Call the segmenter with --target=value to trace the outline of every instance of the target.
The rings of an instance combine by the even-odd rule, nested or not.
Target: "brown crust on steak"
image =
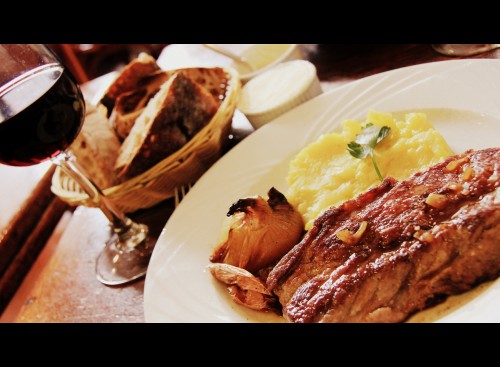
[[[482,281],[498,277],[500,267],[500,244],[497,239],[500,228],[500,149],[485,149],[452,157],[399,183],[387,178],[381,185],[338,207],[329,209],[315,221],[314,226],[301,242],[290,251],[274,268],[267,279],[267,285],[280,299],[284,315],[291,322],[392,322],[403,321],[412,314],[450,295],[465,291]],[[337,235],[340,231],[356,232],[363,221],[367,223],[366,229],[355,243],[344,243]]]

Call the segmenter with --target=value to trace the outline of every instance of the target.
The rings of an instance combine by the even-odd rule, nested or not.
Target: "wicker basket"
[[[228,137],[240,87],[239,75],[234,69],[224,69],[229,78],[225,98],[216,113],[208,124],[180,149],[163,160],[145,172],[118,185],[104,189],[103,193],[124,212],[132,212],[139,209],[151,207],[163,200],[173,197],[177,187],[193,183],[220,157],[221,150]],[[95,206],[93,202],[77,183],[57,167],[53,176],[51,189],[53,193],[69,204],[74,205]]]

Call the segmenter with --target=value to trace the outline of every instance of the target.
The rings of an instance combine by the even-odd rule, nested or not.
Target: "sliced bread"
[[[161,86],[167,81],[171,74],[170,72],[158,71],[153,74],[146,76],[139,81],[136,89],[117,96],[115,106],[110,116],[109,122],[122,142],[128,135],[136,119],[144,110],[150,99],[160,90]]]
[[[187,77],[188,77],[205,88],[209,92],[210,92],[220,105],[225,97],[228,80],[228,77],[223,69],[219,67],[215,67],[211,68],[190,68],[180,69],[179,72],[183,73]]]
[[[84,123],[81,131],[69,149],[77,157],[77,161],[82,167],[90,178],[102,189],[115,185],[118,181],[111,162],[116,160],[120,146],[120,143],[113,131],[109,127],[106,116],[106,110],[104,107],[96,108],[87,101],[87,111]]]
[[[183,73],[178,72],[173,74],[149,102],[144,110],[136,120],[129,134],[122,144],[115,165],[115,169],[120,179],[128,179],[139,175],[179,149],[209,122],[218,109],[218,105],[213,95],[200,85],[184,75]]]
[[[115,105],[116,99],[122,94],[136,89],[141,79],[158,71],[160,68],[153,57],[145,53],[140,53],[137,57],[126,65],[121,71],[117,77],[108,88],[100,102],[108,109],[108,117]]]

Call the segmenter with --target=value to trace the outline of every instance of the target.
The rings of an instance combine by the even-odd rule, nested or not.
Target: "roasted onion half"
[[[279,310],[277,299],[264,285],[266,271],[270,268],[301,240],[304,232],[304,223],[302,217],[278,190],[274,188],[269,189],[267,202],[260,196],[240,199],[231,206],[227,214],[229,218],[227,237],[216,248],[209,259],[214,263],[208,267],[212,275],[218,280],[227,285],[229,293],[234,302],[249,308],[262,311]]]
[[[245,269],[254,274],[263,268],[276,262],[282,257],[296,244],[300,241],[304,231],[304,225],[302,217],[279,191],[273,187],[269,190],[267,202],[260,196],[251,197],[238,200],[230,208],[227,214],[230,219],[229,229],[227,239],[218,245],[209,260],[216,263],[224,263]]]

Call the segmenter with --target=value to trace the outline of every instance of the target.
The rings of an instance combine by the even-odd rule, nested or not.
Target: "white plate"
[[[256,194],[264,195],[272,185],[284,193],[288,189],[285,179],[290,159],[303,147],[322,134],[336,130],[340,122],[350,117],[363,121],[370,107],[384,112],[427,111],[431,123],[442,133],[456,154],[471,148],[500,147],[500,60],[458,60],[419,65],[379,74],[353,82],[314,98],[258,130],[243,141],[216,163],[194,186],[168,221],[158,241],[151,260],[145,283],[145,317],[147,322],[246,322],[263,321],[280,322],[282,318],[269,314],[252,311],[234,304],[227,295],[223,286],[212,278],[206,268],[209,256],[218,242],[223,219],[230,205],[239,198]],[[476,291],[471,299],[454,306],[450,304],[439,309],[448,311],[439,317],[439,321],[462,322],[500,321],[500,281],[496,281]]]

